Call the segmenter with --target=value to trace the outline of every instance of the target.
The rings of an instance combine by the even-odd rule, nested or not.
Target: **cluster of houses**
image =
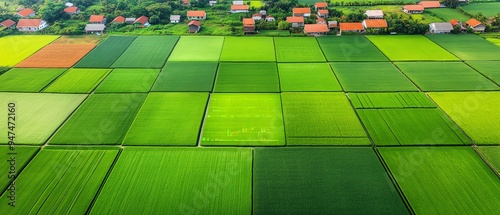
[[[486,28],[486,26],[479,21],[473,18],[472,18],[466,22],[464,24],[454,19],[450,20],[450,22],[438,22],[429,24],[430,33],[437,34],[446,34],[451,33],[451,32],[457,25],[461,32],[463,32],[467,31],[467,27],[472,29],[475,32],[483,32]]]

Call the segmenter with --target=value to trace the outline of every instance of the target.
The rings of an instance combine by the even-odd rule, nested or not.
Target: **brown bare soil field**
[[[102,38],[94,35],[76,35],[74,36],[62,36],[53,42],[51,43],[54,44],[89,44],[98,45]]]
[[[16,67],[33,68],[70,68],[82,58],[90,51],[96,46],[92,44],[50,44],[20,63],[16,65]]]

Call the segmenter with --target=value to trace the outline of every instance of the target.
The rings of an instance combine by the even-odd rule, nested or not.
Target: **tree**
[[[288,22],[284,21],[279,21],[278,24],[278,29],[281,30],[289,30],[291,26],[292,25]]]
[[[447,7],[452,8],[456,8],[458,6],[459,2],[459,0],[445,0],[444,3]]]
[[[65,6],[63,3],[58,3],[54,0],[47,0],[44,5],[40,8],[39,13],[44,20],[50,23],[52,23],[58,20],[64,19],[65,18],[69,18],[69,15],[64,12]]]

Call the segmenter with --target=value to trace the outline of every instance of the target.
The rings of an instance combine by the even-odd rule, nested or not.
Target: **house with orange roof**
[[[111,24],[116,24],[114,23],[119,24],[123,24],[125,21],[125,17],[121,16],[117,16],[116,18],[112,20]]]
[[[365,19],[362,23],[364,28],[367,30],[372,30],[378,31],[381,29],[389,28],[388,27],[388,25],[385,19]]]
[[[303,17],[310,17],[311,13],[311,12],[310,8],[306,7],[307,8],[293,8],[293,16],[300,17],[298,16]]]
[[[231,5],[231,13],[248,13],[249,11],[249,5]]]
[[[16,27],[19,31],[28,32],[35,32],[43,29],[47,27],[48,26],[47,22],[41,19],[20,19]]]
[[[466,22],[466,25],[471,28],[474,30],[472,31],[479,32],[484,32],[486,27],[486,26],[479,21],[473,18],[472,18]]]
[[[33,12],[33,10],[29,8],[26,8],[16,13],[15,15],[19,17],[24,18],[34,17],[36,14],[34,10]]]
[[[191,20],[188,24],[188,32],[191,33],[197,33],[199,32],[201,28],[201,24],[200,21],[196,20]]]
[[[183,4],[187,6],[190,6],[189,0],[182,0]]]
[[[323,18],[327,18],[329,14],[329,11],[327,10],[318,10],[317,14],[318,16]]]
[[[438,1],[422,1],[418,3],[420,4],[418,5],[421,5],[425,8],[423,9],[432,8],[440,8],[441,6],[440,2]]]
[[[328,7],[328,3],[326,2],[316,2],[314,6],[316,11],[321,10],[326,10]]]
[[[420,5],[405,5],[404,7],[403,5],[403,10],[405,13],[412,14],[416,14],[423,13],[424,9],[424,6]]]
[[[263,16],[261,13],[256,13],[252,15],[252,19],[256,20],[257,22],[257,20],[261,20]]]
[[[187,11],[187,16],[188,20],[205,20],[206,18],[206,12],[204,11]]]
[[[327,24],[326,20],[323,18],[317,18],[316,23],[317,24]]]
[[[293,16],[290,17],[287,17],[286,21],[290,23],[291,23],[292,28],[293,27],[300,27],[304,26],[304,17],[300,16],[299,17]]]
[[[358,33],[365,32],[365,30],[363,24],[360,22],[355,22],[351,23],[340,23],[340,33],[345,32],[354,32]]]
[[[16,23],[12,20],[10,19],[8,19],[0,23],[0,28],[1,26],[0,30],[6,30],[4,29],[14,28]]]
[[[310,36],[316,36],[324,34],[326,34],[329,32],[329,28],[328,28],[327,24],[306,24],[304,28],[304,33]]]
[[[467,29],[463,26],[462,22],[457,21],[459,20],[454,19],[450,20],[450,23],[455,29],[457,25],[458,26],[460,27],[460,31],[465,32]]]
[[[64,12],[70,15],[71,16],[75,15],[76,14],[80,13],[80,9],[76,6],[69,6],[71,7],[66,7],[64,10]]]
[[[150,26],[149,19],[148,17],[143,15],[143,16],[140,17],[135,20],[133,24],[137,26],[138,27],[148,27]]]
[[[254,34],[255,32],[255,20],[252,18],[243,18],[243,20],[244,34]]]
[[[91,15],[89,21],[92,24],[106,24],[106,17],[105,19],[104,15]]]

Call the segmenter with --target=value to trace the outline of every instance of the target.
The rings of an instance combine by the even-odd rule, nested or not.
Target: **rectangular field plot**
[[[274,42],[272,37],[225,37],[224,41],[224,45],[222,51],[220,61],[237,61],[241,62],[246,61],[253,61],[257,62],[262,61],[276,61],[275,57]]]
[[[372,139],[376,145],[456,145],[471,144],[464,133],[440,110],[436,108],[410,108],[408,109],[357,109],[358,114],[365,126]]]
[[[477,147],[477,150],[495,170],[499,175],[500,173],[500,146],[479,146],[481,147]]]
[[[180,36],[138,36],[123,54],[116,61],[112,66],[114,68],[162,68]]]
[[[136,38],[136,36],[111,36],[101,43],[94,49],[76,64],[75,67],[86,68],[110,68],[115,61],[123,54]]]
[[[5,108],[0,108],[0,114],[5,117],[0,118],[0,131],[5,131],[5,135],[0,135],[0,144],[7,144],[9,140],[7,139],[8,123],[8,110],[7,108],[9,103],[15,103],[15,113],[16,117],[15,122],[16,126],[15,131],[16,136],[15,141],[16,144],[28,144],[39,145],[45,143],[53,133],[81,103],[88,95],[78,95],[38,93],[0,93],[0,105]]]
[[[366,37],[362,36],[344,36],[340,37],[318,37],[317,39],[328,61],[389,61],[380,50],[369,41]]]
[[[424,93],[412,92],[398,92],[396,93],[349,93],[348,95],[353,105],[357,109],[367,109],[374,108],[372,109],[389,108],[416,108],[437,107]]]
[[[29,162],[34,155],[39,151],[40,147],[20,146],[14,146],[14,151],[8,146],[0,145],[0,159],[5,162],[0,162],[0,174],[4,176],[4,180],[0,183],[0,191],[4,191],[5,188],[10,189],[9,185],[13,176],[10,169],[13,164],[15,163],[15,171],[18,175],[22,170]],[[9,153],[15,153],[15,161],[11,164],[13,154],[7,154]]]
[[[340,214],[410,214],[397,191],[373,150],[367,147],[335,148],[302,148],[290,147],[288,148],[256,148],[254,153],[253,198],[253,208],[254,214],[329,214],[333,212]]]
[[[208,100],[208,93],[177,93],[150,93],[142,106],[128,132],[123,142],[124,145],[196,145],[198,140],[198,136]]]
[[[495,214],[498,212],[500,199],[500,180],[494,173],[480,158],[470,147],[391,147],[389,148],[378,148],[381,154],[416,214]]]
[[[70,68],[95,47],[95,45],[91,44],[51,44],[46,46],[20,63],[16,65],[16,67],[33,68]]]
[[[218,64],[217,62],[167,62],[161,73],[159,75],[151,91],[174,91],[197,92],[208,92],[212,91],[213,86]]]
[[[49,141],[50,144],[107,144],[120,144],[135,117],[147,94],[134,93],[136,94],[94,94],[89,97],[65,123]]]
[[[325,58],[315,38],[307,37],[294,37],[296,38],[288,37],[274,37],[277,61],[280,62],[326,62]]]
[[[394,36],[368,35],[367,38],[373,42],[390,60],[395,61],[418,61],[447,60],[452,61],[459,59],[434,43],[432,41],[421,35],[400,35]]]
[[[447,115],[464,130],[467,135],[477,144],[489,144],[500,145],[500,132],[498,132],[500,128],[500,113],[497,108],[500,107],[500,92],[471,92],[449,93],[439,93],[429,93],[430,96]]]
[[[14,68],[3,74],[0,77],[0,91],[7,92],[38,92],[40,91],[65,71],[67,69],[58,69],[26,68]]]
[[[177,215],[203,211],[208,214],[251,214],[252,209],[252,149],[222,148],[137,148],[125,147],[91,210],[90,214],[153,214],[157,213]],[[147,207],[138,207],[138,205],[151,205]]]
[[[102,183],[118,152],[118,148],[110,149],[80,149],[71,148],[67,149],[51,147],[50,146],[41,150],[19,176],[16,180],[16,207],[9,206],[8,203],[10,201],[5,192],[0,199],[0,209],[3,214],[29,214],[35,212],[42,214],[84,214],[90,206]]]
[[[428,9],[424,10],[427,11],[448,22],[453,19],[454,19],[465,24],[465,22],[469,20],[471,18],[466,15],[459,12],[458,11],[458,10],[450,8],[430,8],[432,9]]]
[[[428,34],[427,37],[445,49],[457,56],[463,60],[500,60],[500,47],[490,42],[479,36],[470,34],[458,35],[446,35]]]
[[[288,93],[286,92],[282,94],[283,111],[285,123],[287,145],[369,145],[370,142],[362,126],[355,113],[351,107],[344,93]]]
[[[328,63],[280,63],[279,62],[278,66],[281,90],[282,91],[342,91],[341,87],[331,69]]]
[[[500,9],[500,2],[490,2],[480,3],[476,2],[473,4],[468,4],[465,6],[461,6],[460,8],[467,12],[471,14],[476,15],[480,13],[484,15],[484,16],[488,18],[493,17],[499,13]]]
[[[498,84],[500,84],[500,61],[467,61],[466,63],[487,77],[491,80]]]
[[[201,140],[201,145],[231,145],[246,146],[269,145],[285,145],[285,141],[283,121],[280,98],[280,94],[245,94],[241,93],[221,94],[212,94],[207,112],[205,118]]]
[[[160,71],[159,69],[114,69],[98,87],[95,91],[97,93],[122,92],[149,92]]]
[[[219,61],[219,59],[223,45],[224,37],[214,36],[207,37],[199,36],[182,36],[177,43],[172,53],[168,59],[168,61],[201,61],[214,62]]]
[[[58,38],[60,36],[45,36],[47,35],[40,36],[22,35],[20,36],[8,36],[0,38],[0,56],[0,66],[12,67],[14,66],[31,55]]]
[[[462,62],[399,62],[395,65],[412,80],[422,91],[465,91],[472,90],[470,91],[489,90],[499,90],[500,88],[495,84]]]
[[[279,81],[276,63],[220,63],[215,85],[214,92],[280,92],[279,85]]]
[[[74,69],[69,70],[57,79],[43,91],[46,92],[69,93],[89,93],[95,89],[98,84],[102,81],[111,70],[109,69]]]
[[[334,71],[342,86],[344,91],[351,92],[390,91],[419,91],[395,66],[388,62],[336,62],[331,64]]]

